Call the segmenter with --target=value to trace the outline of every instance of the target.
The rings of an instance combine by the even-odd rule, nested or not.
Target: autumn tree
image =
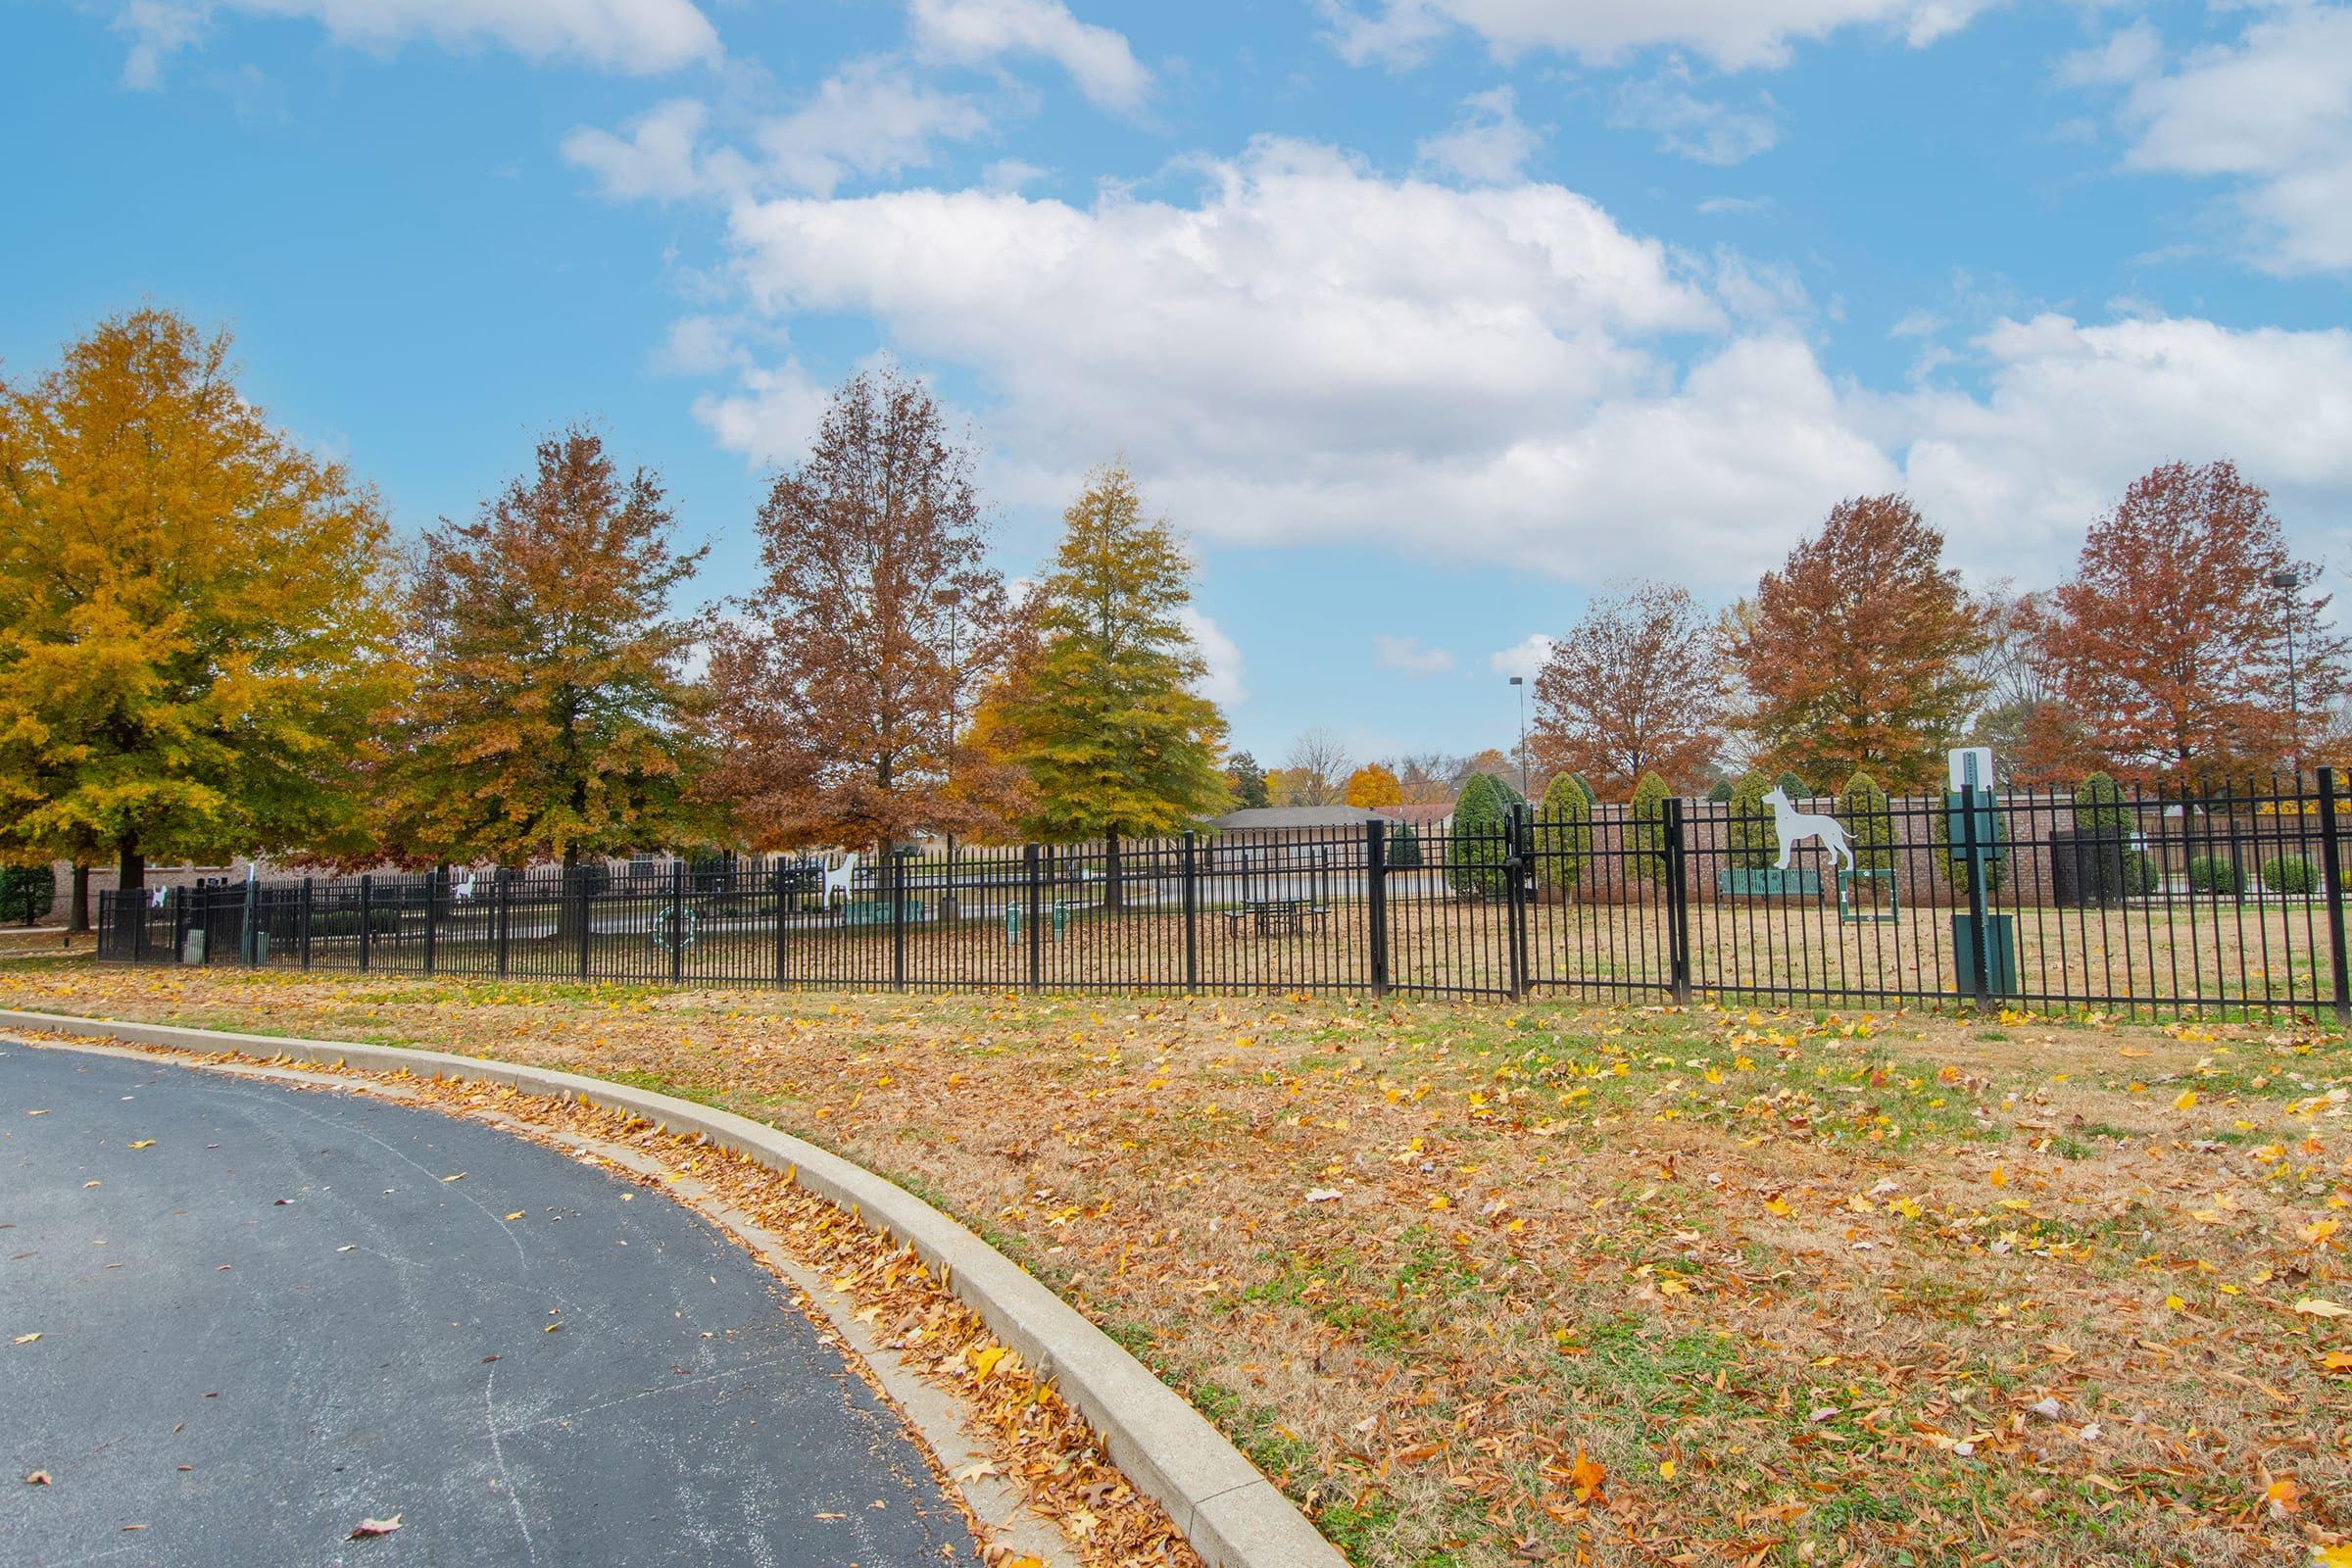
[[[2006,578],[1989,584],[1978,599],[1984,617],[1985,643],[1975,662],[1975,674],[1981,689],[1978,711],[1966,738],[1968,744],[1991,748],[2002,780],[2048,785],[2063,775],[2037,759],[2036,745],[2046,750],[2049,737],[2072,736],[2072,722],[2059,704],[2042,640],[2050,611],[2048,592],[2020,592]]]
[[[1453,760],[1442,754],[1425,753],[1408,755],[1400,759],[1396,770],[1403,804],[1426,805],[1447,805],[1454,799],[1456,767]]]
[[[2070,761],[2105,760],[2130,776],[2203,778],[2298,760],[2304,744],[2290,710],[2287,640],[2296,644],[2294,711],[2314,721],[2345,687],[2345,642],[2325,624],[2328,595],[2304,596],[2291,585],[2318,581],[2318,567],[2292,559],[2266,494],[2224,460],[2200,466],[2169,462],[2136,480],[2085,538],[2073,578],[2055,590],[2039,642],[2070,734],[2039,733],[2035,761],[2055,770]]]
[[[762,579],[712,630],[708,678],[716,760],[708,776],[705,798],[733,809],[741,832],[758,848],[902,842],[923,828],[965,833],[1002,828],[998,811],[953,788],[959,762],[983,766],[964,725],[1007,656],[1012,617],[1002,577],[984,562],[985,536],[969,450],[951,440],[939,406],[918,381],[885,368],[854,374],[834,395],[808,459],[776,478],[758,514]]]
[[[1037,591],[1042,649],[1034,674],[1019,688],[1008,714],[1015,756],[1029,775],[1035,797],[1026,825],[1043,839],[1068,841],[1117,834],[1144,836],[1176,832],[1223,807],[1227,798],[1218,759],[1226,727],[1214,704],[1198,692],[1206,668],[1179,615],[1191,600],[1192,565],[1168,522],[1147,516],[1137,488],[1123,466],[1113,465],[1091,475],[1086,489],[1064,514],[1065,532],[1054,564]]]
[[[667,608],[704,554],[674,548],[673,519],[658,475],[641,468],[623,476],[595,433],[576,425],[538,442],[534,469],[484,501],[471,521],[444,521],[424,537],[410,599],[416,685],[393,731],[383,844],[410,862],[562,860],[568,880],[582,858],[677,845],[694,836],[698,818],[687,798],[698,748],[693,737],[694,699],[682,673],[696,628]]]
[[[1765,574],[1753,599],[1740,601],[1725,617],[1725,644],[1753,703],[1744,720],[1759,749],[1758,765],[1828,779],[1864,769],[1897,792],[1920,788],[1941,774],[1941,753],[1964,732],[1982,684],[1973,664],[1986,643],[1983,615],[1954,571],[1941,564],[1942,538],[1902,495],[1844,500],[1832,511],[1820,534],[1799,543],[1781,569]]]
[[[1367,808],[1402,804],[1402,789],[1396,774],[1385,765],[1374,762],[1359,767],[1349,774],[1344,792],[1345,805]]]
[[[1689,788],[1701,776],[1719,748],[1727,694],[1720,639],[1688,591],[1678,586],[1647,582],[1594,596],[1568,635],[1556,641],[1535,683],[1536,726],[1530,745],[1543,768],[1578,771],[1611,794],[1628,790],[1642,773],[1656,769],[1674,788]]]
[[[1346,781],[1353,764],[1343,742],[1330,729],[1312,728],[1300,734],[1291,748],[1285,772],[1289,777],[1290,798],[1284,804],[1298,806],[1327,806],[1342,803]]]
[[[1266,773],[1250,752],[1233,754],[1228,762],[1226,772],[1227,787],[1238,808],[1264,808],[1271,804]]]
[[[357,757],[371,714],[393,695],[386,526],[374,494],[281,431],[234,384],[228,333],[207,334],[170,311],[143,308],[110,318],[65,350],[59,367],[33,383],[0,382],[0,857],[117,861],[121,889],[138,891],[148,862],[352,847],[361,818]]]

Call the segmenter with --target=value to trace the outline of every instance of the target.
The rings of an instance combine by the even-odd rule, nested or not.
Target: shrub
[[[1592,804],[1586,787],[1575,776],[1563,773],[1554,779],[1544,795],[1535,832],[1538,880],[1545,887],[1572,890],[1579,885],[1592,851]]]
[[[1735,868],[1761,869],[1773,866],[1778,857],[1772,809],[1763,799],[1777,785],[1759,770],[1751,770],[1740,780],[1732,795],[1728,836],[1730,849],[1729,863]]]
[[[2237,865],[2229,858],[2208,856],[2191,858],[2187,868],[2187,882],[2192,893],[2235,896],[2243,891],[2243,877]]]
[[[2261,877],[2265,886],[2277,893],[2301,896],[2313,893],[2320,883],[2317,869],[2309,859],[2299,857],[2281,857],[2265,862],[2261,868]]]
[[[1858,771],[1848,780],[1838,800],[1838,813],[1845,828],[1858,871],[1886,871],[1893,868],[1893,824],[1888,811],[1888,797],[1869,774]]]
[[[1733,800],[1735,791],[1733,782],[1728,779],[1718,779],[1709,788],[1705,799],[1714,804],[1727,804]]]
[[[1399,869],[1417,869],[1424,863],[1417,831],[1410,821],[1396,822],[1387,836],[1386,862],[1389,867]]]
[[[361,929],[361,912],[356,906],[318,911],[312,916],[311,932],[314,937],[357,936]],[[391,907],[373,906],[367,911],[367,923],[371,934],[397,933],[401,922],[400,910]]]
[[[1671,795],[1663,780],[1655,772],[1648,772],[1639,781],[1631,800],[1631,850],[1627,861],[1628,875],[1650,880],[1663,880],[1665,873],[1665,807]]]
[[[1792,803],[1810,800],[1814,794],[1813,788],[1790,771],[1784,770],[1773,783],[1772,787],[1778,787]]]
[[[1447,882],[1456,893],[1492,896],[1506,892],[1508,848],[1504,841],[1509,807],[1518,801],[1508,785],[1492,774],[1476,773],[1465,783],[1455,804],[1452,829],[1447,848]]]
[[[2132,850],[2126,853],[2124,859],[2123,891],[2128,897],[2149,897],[2158,892],[2161,880],[2154,858],[2145,851]]]
[[[50,865],[35,866],[0,866],[0,923],[33,922],[45,917],[52,909],[55,896],[54,875]]]
[[[2085,833],[2124,834],[2134,826],[2133,814],[2116,781],[2104,771],[2096,771],[2083,778],[2074,792],[2075,824],[2078,830]]]

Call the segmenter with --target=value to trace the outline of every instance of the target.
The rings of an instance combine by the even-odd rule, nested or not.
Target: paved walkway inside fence
[[[8,1393],[0,1437],[0,1560],[32,1564],[418,1563],[890,1565],[971,1559],[975,1544],[898,1424],[752,1259],[685,1208],[548,1150],[475,1123],[374,1100],[198,1074],[170,1065],[0,1042],[0,1348]],[[396,1539],[347,1539],[363,1521],[398,1515]]]

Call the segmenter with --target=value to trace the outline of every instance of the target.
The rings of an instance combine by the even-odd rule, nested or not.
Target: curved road
[[[384,1101],[0,1040],[0,1564],[267,1564],[775,1565],[780,1568],[891,1568],[972,1558],[972,1536],[890,1413],[751,1257],[683,1206],[488,1126]],[[397,1516],[396,1535],[348,1540],[363,1520]]]

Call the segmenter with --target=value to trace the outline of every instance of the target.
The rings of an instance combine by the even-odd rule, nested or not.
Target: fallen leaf
[[[444,1183],[451,1183],[465,1179],[466,1172],[460,1172],[438,1179]]]
[[[2185,1090],[2174,1101],[2174,1108],[2180,1110],[2187,1110],[2193,1108],[2198,1102],[2198,1096],[2194,1090]]]
[[[24,1477],[24,1484],[30,1486],[46,1486],[52,1484],[52,1479],[48,1471],[35,1469]]]
[[[402,1519],[398,1513],[387,1519],[365,1518],[350,1533],[347,1539],[356,1540],[387,1536],[402,1529]]]
[[[1590,1503],[1604,1485],[1607,1473],[1605,1467],[1588,1455],[1580,1442],[1570,1472],[1572,1490],[1579,1503]]]
[[[2352,1315],[2352,1310],[2328,1300],[2313,1298],[2303,1298],[2292,1303],[2292,1310],[2297,1313],[2330,1319]]]
[[[143,1150],[152,1146],[155,1141],[150,1139],[130,1143],[128,1147],[133,1150]]]
[[[12,1344],[21,1346],[35,1342],[42,1337],[41,1332],[36,1331],[14,1337]]]
[[[526,1211],[517,1210],[510,1213],[505,1216],[506,1221],[511,1222],[524,1218]]]

